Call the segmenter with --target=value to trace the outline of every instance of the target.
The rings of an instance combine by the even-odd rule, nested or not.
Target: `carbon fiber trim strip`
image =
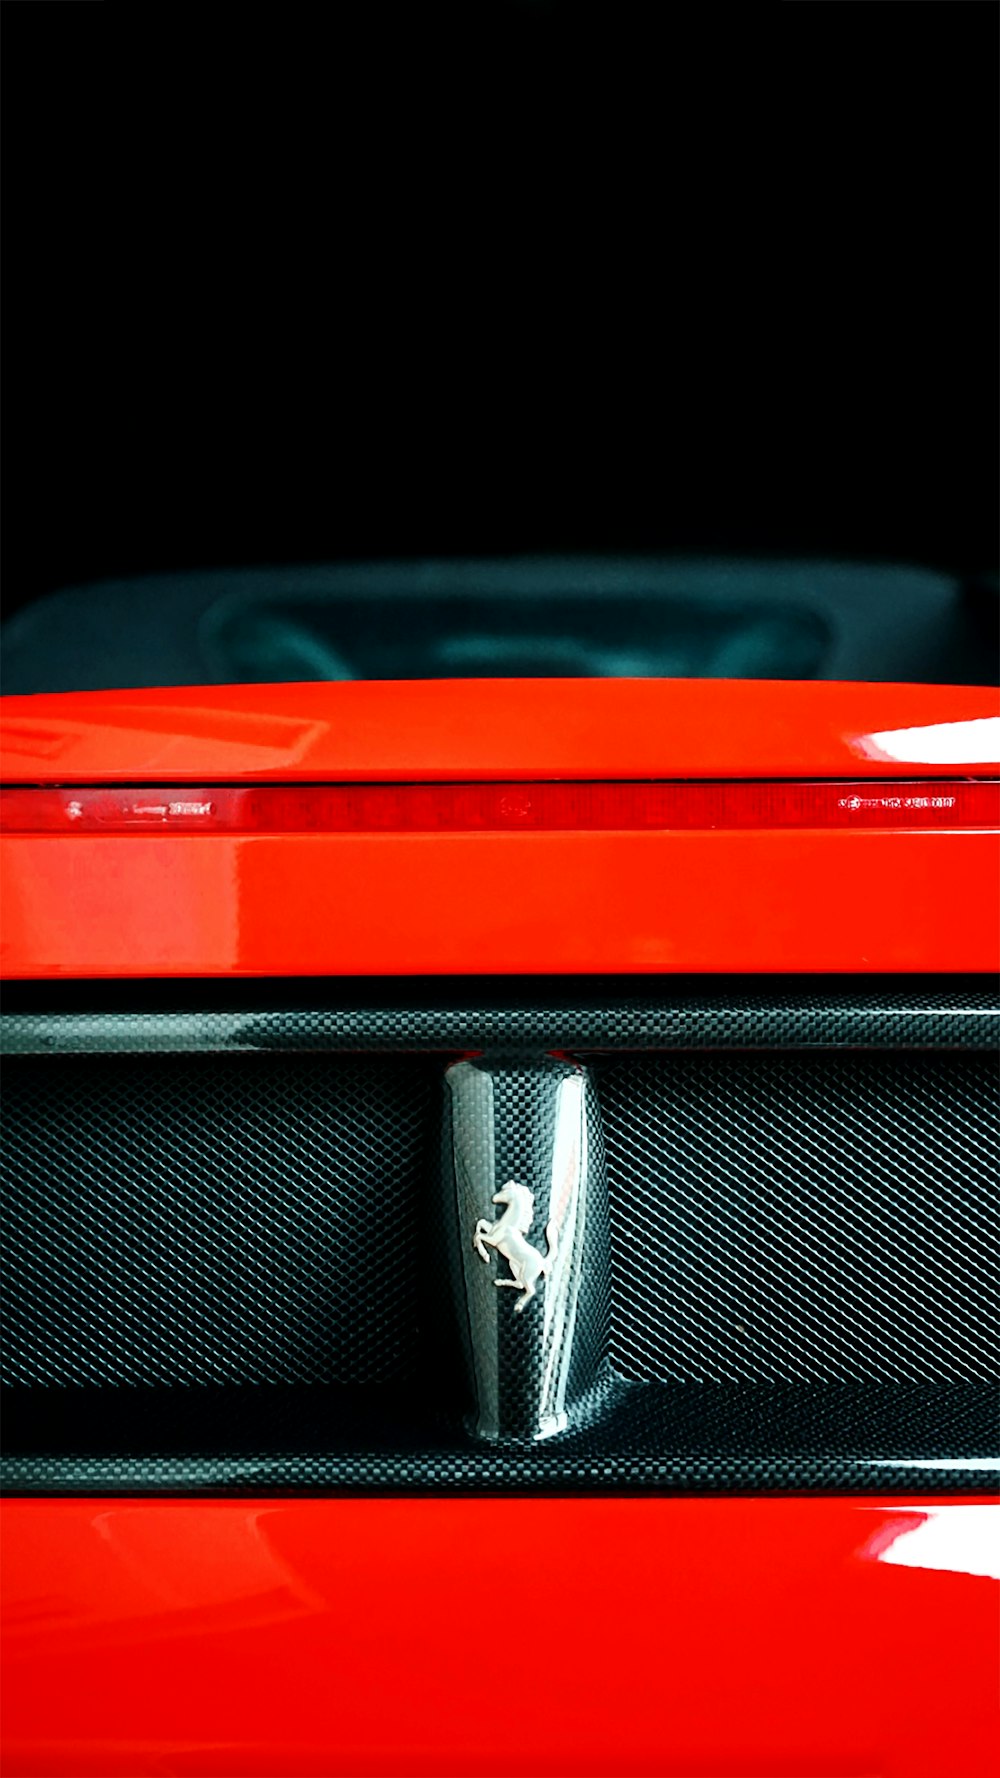
[[[997,1393],[991,1386],[847,1386],[743,1388],[621,1384],[603,1421],[562,1439],[499,1449],[473,1440],[455,1418],[420,1418],[411,1395],[359,1403],[346,1391],[269,1391],[262,1405],[259,1392],[186,1391],[182,1405],[162,1391],[129,1392],[126,1404],[98,1391],[55,1391],[10,1393],[5,1405],[8,1451],[0,1472],[7,1493],[114,1494],[309,1492],[326,1489],[399,1493],[452,1492],[860,1493],[892,1487],[919,1494],[994,1489],[1000,1480],[996,1447]],[[130,1450],[120,1452],[123,1412],[129,1417]]]
[[[21,1007],[0,1017],[0,1054],[121,1054],[279,1050],[298,1051],[477,1051],[496,1046],[579,1051],[744,1048],[821,1048],[994,1049],[1000,1045],[1000,1000],[994,978],[894,978],[885,980],[722,980],[708,988],[675,977],[652,990],[648,978],[633,987],[621,981],[600,988],[591,983],[540,984],[536,978],[460,984],[415,982],[407,985],[324,983],[304,988],[291,982],[266,993],[251,985],[241,1002],[231,994],[212,1007],[209,987],[194,985],[201,1006],[191,1006],[192,985],[177,983],[119,1011],[98,986],[75,985],[68,991],[19,988]]]

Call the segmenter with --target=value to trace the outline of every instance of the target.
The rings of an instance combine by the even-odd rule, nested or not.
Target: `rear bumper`
[[[280,1778],[389,1774],[466,1778],[691,1775],[707,1778],[943,1778],[986,1778],[996,1754],[995,1680],[1000,1644],[995,1582],[982,1572],[997,1549],[1000,1511],[978,1499],[353,1499],[327,1500],[11,1500],[3,1507],[7,1778]]]

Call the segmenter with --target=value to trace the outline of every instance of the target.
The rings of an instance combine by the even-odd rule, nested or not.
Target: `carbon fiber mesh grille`
[[[0,1032],[15,1053],[4,1061],[4,1485],[39,1492],[307,1489],[868,1489],[895,1486],[929,1492],[989,1485],[996,1477],[998,1298],[993,1222],[999,1113],[992,983],[647,984],[643,993],[583,995],[580,983],[519,1002],[512,987],[318,984],[267,993],[253,983],[225,1006],[203,984],[165,985],[139,1013],[94,989],[22,989]],[[611,1386],[596,1418],[540,1444],[497,1450],[471,1436],[441,1196],[443,1072],[458,1052],[487,1052],[498,1061],[499,1168],[548,1165],[537,1104],[520,1073],[532,1056],[577,1049],[590,1055],[606,1149],[611,1218]]]
[[[600,1077],[612,1220],[613,1363],[626,1378],[709,1382],[967,1380],[995,1377],[1000,1349],[995,1236],[998,1075],[991,1057],[890,1055],[636,1058],[609,1065]]]
[[[5,1230],[3,1377],[5,1382],[59,1384],[361,1383],[399,1377],[411,1363],[417,1324],[414,1266],[398,1264],[391,1231],[406,1228],[427,1162],[427,1127],[436,1099],[437,1074],[416,1061],[283,1056],[7,1059],[4,1070]]]

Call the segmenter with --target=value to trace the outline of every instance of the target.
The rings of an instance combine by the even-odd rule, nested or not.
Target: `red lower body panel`
[[[992,832],[820,831],[800,831],[214,835],[9,835],[0,842],[5,902],[2,966],[10,978],[310,976],[641,973],[976,972],[1000,968],[1000,845]]]
[[[1000,1632],[995,1574],[1000,1511],[979,1501],[791,1499],[503,1499],[237,1501],[13,1500],[2,1507],[6,1778],[168,1778],[331,1778],[343,1774],[644,1778],[981,1778],[998,1770],[995,1701]]]

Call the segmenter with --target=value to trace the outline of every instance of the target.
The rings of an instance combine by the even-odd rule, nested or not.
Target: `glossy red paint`
[[[12,1501],[3,1506],[6,1778],[376,1778],[597,1778],[985,1778],[996,1771],[997,1586],[980,1572],[997,1550],[982,1524],[982,1503],[872,1500],[387,1499],[325,1501]]]
[[[5,913],[1,969],[9,977],[869,971],[986,971],[1000,965],[1000,851],[991,835],[973,831],[791,828],[631,831],[624,829],[251,834],[8,835],[1,844]],[[14,785],[169,781],[175,785],[274,779],[430,783],[456,777],[471,781],[785,777],[914,780],[987,772],[995,762],[996,694],[963,688],[601,680],[309,685],[13,698],[4,706],[5,772]]]
[[[2,1508],[7,1778],[328,1778],[392,1774],[743,1778],[978,1778],[993,1770],[992,1682],[998,1643],[992,1583],[958,1565],[890,1559],[932,1522],[958,1527],[969,1502],[340,1500],[336,1501],[11,1501]],[[1000,850],[988,832],[766,827],[712,831],[545,831],[12,835],[3,841],[4,973],[10,976],[179,976],[643,972],[956,971],[994,969],[1000,961]],[[12,784],[510,780],[615,778],[948,778],[996,769],[995,694],[947,688],[600,683],[251,688],[7,700],[5,775]]]
[[[985,775],[1000,769],[1000,718],[995,690],[961,687],[779,681],[575,680],[384,682],[221,687],[20,696],[3,699],[0,752],[4,782],[45,784],[228,781],[386,781],[710,778],[907,777]]]
[[[8,836],[0,846],[4,901],[2,972],[9,978],[726,972],[976,972],[1000,968],[1000,847],[994,834],[974,831],[807,831],[443,833],[257,836],[137,835]]]

